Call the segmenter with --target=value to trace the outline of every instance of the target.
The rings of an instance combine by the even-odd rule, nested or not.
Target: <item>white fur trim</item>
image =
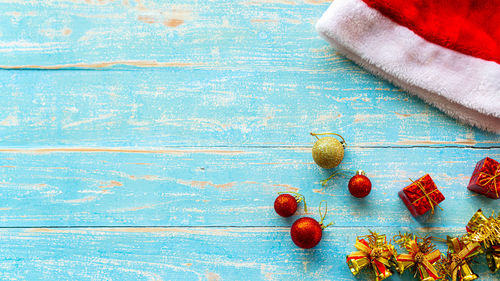
[[[434,105],[446,113],[455,118],[489,131],[500,133],[500,64],[460,53],[443,47],[425,40],[407,28],[396,23],[386,17],[360,0],[335,0],[320,19],[316,26],[317,31],[340,52],[377,75],[390,81],[413,94]]]

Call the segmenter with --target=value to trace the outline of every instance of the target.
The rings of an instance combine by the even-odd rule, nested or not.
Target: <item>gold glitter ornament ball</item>
[[[333,137],[323,137],[316,141],[312,149],[312,155],[314,160],[316,164],[325,169],[329,169],[333,168],[337,166],[342,162],[344,155],[344,146],[340,141]]]

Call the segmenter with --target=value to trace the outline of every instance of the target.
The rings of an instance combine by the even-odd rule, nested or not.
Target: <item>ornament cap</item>
[[[356,173],[356,175],[361,175],[366,176],[366,175],[365,171],[361,170],[357,170]]]

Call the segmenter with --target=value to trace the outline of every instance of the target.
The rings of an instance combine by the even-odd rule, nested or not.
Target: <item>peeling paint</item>
[[[102,185],[98,187],[101,188],[106,188],[119,187],[123,186],[123,183],[122,183],[118,181],[111,180],[107,185]]]
[[[78,199],[66,200],[62,200],[62,202],[67,203],[73,204],[76,203],[82,203],[94,201],[98,198],[95,196],[89,196],[82,198]]]
[[[189,181],[183,180],[178,180],[176,181],[180,184],[186,185],[197,188],[201,188],[202,189],[210,186],[211,187],[219,188],[224,189],[228,189],[234,187],[235,183],[236,182],[231,182],[223,184],[215,184],[211,182],[207,181],[199,181],[193,180]]]
[[[164,25],[170,27],[177,27],[184,23],[184,20],[180,19],[179,19],[171,18],[173,19],[168,19],[164,21]]]
[[[66,64],[56,65],[16,65],[11,66],[5,65],[0,65],[0,69],[12,70],[19,69],[38,69],[49,70],[72,69],[91,69],[106,68],[115,66],[119,65],[141,67],[191,67],[202,66],[205,64],[197,64],[181,62],[168,62],[146,61],[131,61],[115,61],[107,62],[85,63]]]

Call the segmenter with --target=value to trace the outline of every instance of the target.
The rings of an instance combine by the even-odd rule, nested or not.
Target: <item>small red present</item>
[[[469,190],[482,194],[490,198],[496,199],[500,198],[500,164],[496,160],[486,157],[477,163],[474,171],[470,180],[468,187]]]
[[[434,207],[440,207],[437,205],[445,199],[445,198],[441,192],[438,189],[431,177],[427,174],[422,177],[416,181],[412,181],[412,184],[402,189],[398,194],[405,204],[413,216],[419,216],[425,213],[431,209],[434,214]]]

